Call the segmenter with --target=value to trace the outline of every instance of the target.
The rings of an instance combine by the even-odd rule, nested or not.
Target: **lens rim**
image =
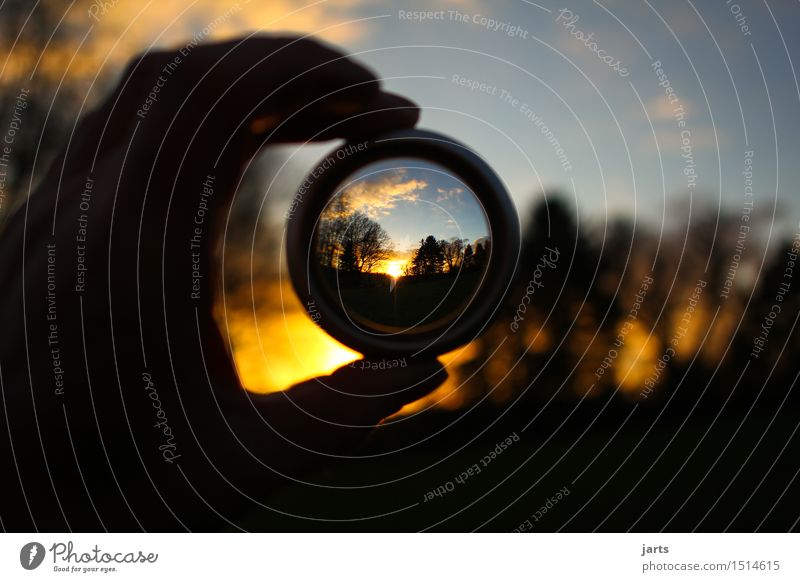
[[[484,160],[468,147],[447,136],[429,131],[412,129],[391,132],[363,141],[345,143],[322,158],[304,181],[292,204],[292,210],[287,217],[287,257],[290,277],[294,288],[313,320],[338,341],[367,356],[393,354],[415,356],[437,356],[470,341],[482,331],[496,314],[510,286],[520,255],[520,226],[515,208],[502,182]],[[311,268],[318,220],[325,207],[342,182],[355,171],[371,163],[390,158],[415,158],[441,165],[454,174],[468,186],[484,208],[491,235],[491,257],[481,285],[472,299],[472,304],[444,329],[408,335],[397,334],[375,335],[355,327],[318,275],[318,270]]]

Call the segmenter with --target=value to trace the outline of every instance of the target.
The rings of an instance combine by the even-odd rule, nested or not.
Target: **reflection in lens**
[[[490,231],[485,213],[478,199],[461,180],[445,167],[419,159],[397,158],[369,164],[345,179],[322,213],[316,231],[316,261],[333,301],[341,306],[348,317],[362,329],[385,334],[429,332],[445,325],[459,316],[470,303],[481,284],[491,253]]]

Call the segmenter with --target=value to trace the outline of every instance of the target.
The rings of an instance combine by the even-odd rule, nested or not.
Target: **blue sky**
[[[574,201],[580,220],[601,224],[624,215],[654,225],[686,222],[688,201],[714,212],[719,206],[737,215],[743,203],[744,152],[752,150],[755,209],[770,219],[775,215],[777,227],[796,233],[800,216],[797,185],[800,180],[800,139],[797,132],[800,104],[796,66],[800,66],[800,3],[795,1],[689,0],[621,1],[442,0],[438,3],[354,0],[243,2],[232,0],[187,0],[145,6],[117,3],[97,23],[78,13],[75,20],[94,25],[93,34],[116,39],[111,51],[124,60],[148,46],[177,46],[217,19],[214,31],[202,40],[227,38],[253,31],[312,34],[353,54],[383,77],[386,88],[409,96],[424,107],[420,126],[451,135],[482,154],[507,185],[523,217],[543,191],[559,191]],[[692,152],[693,188],[687,186],[680,131],[652,63],[657,60],[683,108]],[[286,200],[328,146],[307,147],[295,155],[276,184]],[[439,10],[442,16],[422,21],[406,17],[408,12]],[[617,61],[627,76],[602,61],[598,52]],[[278,198],[273,213],[277,222],[285,211],[283,198]],[[460,80],[484,83],[483,90],[467,88]]]
[[[540,7],[521,1],[500,3],[468,2],[444,7],[444,19],[420,22],[399,18],[399,10],[428,10],[428,3],[370,5],[352,12],[355,17],[375,16],[357,39],[343,44],[385,78],[386,87],[415,99],[424,108],[420,126],[453,135],[483,155],[506,183],[521,212],[544,191],[559,191],[574,201],[583,219],[599,222],[622,215],[653,223],[687,220],[678,210],[688,198],[715,211],[718,205],[738,214],[743,202],[745,151],[752,151],[756,210],[775,216],[788,229],[796,229],[798,220],[799,138],[800,95],[790,60],[800,64],[800,6],[796,3],[743,4],[670,2],[632,3],[612,2],[538,3]],[[574,35],[576,30],[592,37],[597,46],[623,63],[629,74],[623,78]],[[679,126],[653,63],[658,61],[685,114],[683,129]],[[695,179],[690,187],[681,148],[681,131],[688,130]],[[731,8],[736,5],[748,28],[743,32]],[[563,7],[579,17],[568,29]],[[564,156],[558,157],[553,137],[569,161],[569,169],[564,168]],[[492,31],[483,17],[502,23]],[[473,90],[462,84],[469,81],[485,84]],[[527,34],[505,34],[514,25]]]
[[[466,238],[472,241],[489,235],[485,214],[478,200],[460,179],[445,168],[419,159],[396,158],[368,165],[346,179],[342,193],[350,200],[354,210],[360,210],[381,224],[395,243],[395,249],[401,253],[417,247],[420,240],[431,234],[438,239]]]

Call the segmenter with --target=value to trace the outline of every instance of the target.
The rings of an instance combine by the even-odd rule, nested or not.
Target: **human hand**
[[[0,243],[0,279],[9,282],[0,292],[0,314],[6,338],[26,338],[30,341],[0,342],[0,357],[10,410],[8,432],[18,442],[40,442],[43,455],[18,468],[25,491],[9,492],[4,501],[4,524],[12,529],[164,529],[217,527],[221,514],[243,510],[242,488],[262,494],[284,469],[306,471],[328,453],[342,450],[377,422],[438,385],[446,377],[439,364],[431,361],[378,375],[349,367],[279,394],[264,396],[245,393],[213,315],[214,297],[220,281],[215,251],[242,172],[259,149],[270,144],[356,137],[415,125],[419,111],[409,100],[383,92],[373,74],[340,53],[309,40],[290,38],[251,38],[147,55],[133,61],[110,96],[81,122],[39,186],[5,228]],[[54,390],[53,345],[57,345],[59,386]],[[52,289],[51,310],[41,307],[43,289]],[[36,500],[36,515],[26,513],[23,498]],[[207,511],[197,506],[196,495],[202,495]],[[196,223],[202,197],[204,221]],[[75,472],[77,459],[83,459],[81,475]]]

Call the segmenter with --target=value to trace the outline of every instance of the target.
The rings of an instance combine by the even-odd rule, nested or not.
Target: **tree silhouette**
[[[489,240],[484,240],[486,241],[476,243],[475,252],[472,263],[472,268],[479,269],[485,267],[488,261],[489,251]]]
[[[455,237],[448,240],[440,240],[439,242],[444,260],[447,267],[448,272],[458,269],[462,264],[466,239],[462,239]]]
[[[354,272],[359,270],[357,257],[352,239],[348,238],[345,242],[342,252],[338,260],[338,270],[346,272]]]
[[[340,197],[327,208],[320,222],[317,249],[319,262],[322,266],[347,271],[370,273],[381,263],[392,256],[392,242],[390,237],[381,225],[360,211],[352,211],[346,199]]]
[[[474,249],[471,244],[467,244],[466,248],[464,249],[462,262],[463,268],[468,270],[481,269],[487,265],[489,253],[489,246],[490,242],[487,239],[482,242],[476,242]]]
[[[325,267],[336,268],[338,256],[344,246],[344,237],[348,227],[348,221],[347,217],[352,212],[348,202],[344,197],[340,196],[333,200],[324,212],[320,220],[317,251],[320,264]]]
[[[444,272],[445,258],[441,246],[437,240],[433,235],[428,235],[426,238],[420,241],[420,246],[415,253],[411,262],[411,270],[414,275],[430,275]]]
[[[369,273],[382,262],[388,260],[392,253],[392,241],[387,232],[375,221],[362,212],[354,212],[345,235],[345,245],[352,244],[356,259],[357,271]]]
[[[462,263],[465,268],[472,264],[474,253],[473,249],[471,244],[467,244],[465,250],[464,248],[464,253]]]

